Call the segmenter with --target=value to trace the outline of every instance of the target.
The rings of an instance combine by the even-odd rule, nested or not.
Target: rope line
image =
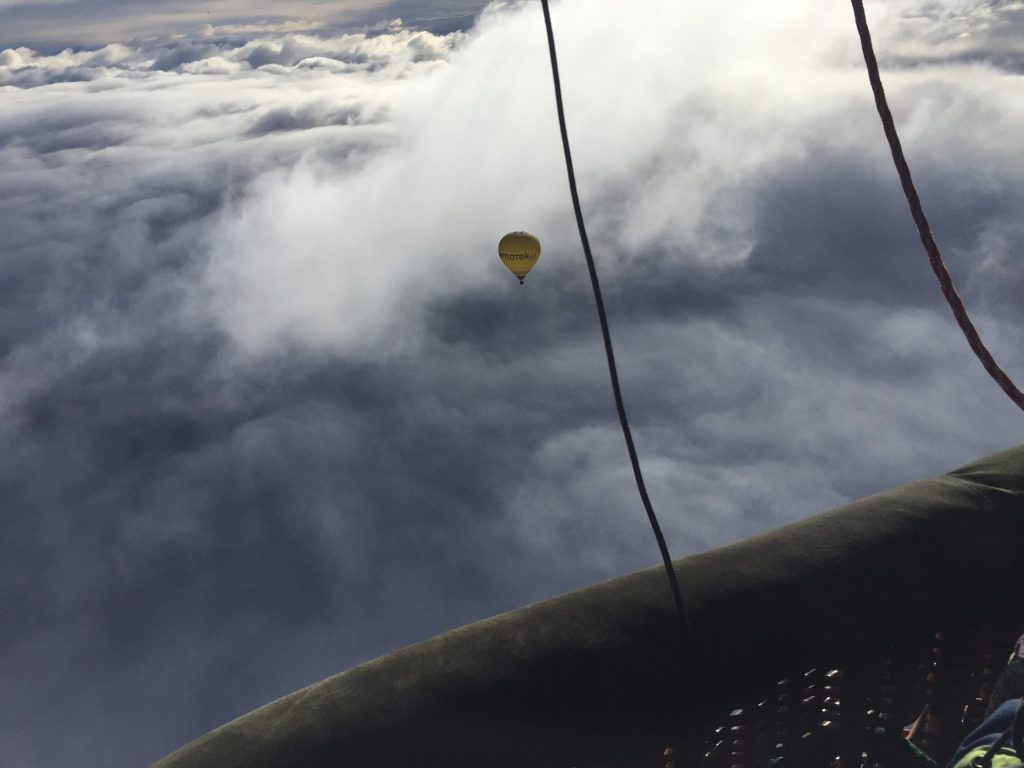
[[[997,363],[982,341],[959,296],[933,237],[899,140],[894,121],[886,99],[873,47],[862,0],[851,0],[862,49],[875,102],[903,189],[922,242],[932,268],[939,282],[942,292],[970,346],[988,373],[1018,407],[1024,409],[1024,395]]]
[[[601,328],[609,373],[617,411],[638,491],[659,548],[674,600],[682,634],[681,638],[684,649],[684,658],[692,660],[692,645],[686,611],[678,581],[667,545],[645,485],[623,402],[608,323],[595,264],[590,247],[578,194],[564,111],[555,42],[548,1],[541,0],[547,33],[556,103],[570,191],[582,246],[588,269]]]

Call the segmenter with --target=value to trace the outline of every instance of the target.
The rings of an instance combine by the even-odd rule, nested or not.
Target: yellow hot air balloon
[[[498,245],[498,252],[502,262],[519,280],[521,285],[526,275],[538,261],[541,250],[540,241],[535,235],[524,231],[516,231],[507,234],[501,239]]]

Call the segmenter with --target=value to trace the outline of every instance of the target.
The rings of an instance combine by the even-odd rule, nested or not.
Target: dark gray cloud
[[[417,24],[357,33],[237,26],[64,52],[15,46],[0,53],[0,343],[0,680],[0,761],[9,766],[144,764],[221,722],[302,685],[446,628],[656,561],[614,418],[592,302],[567,200],[537,7],[489,11],[470,34],[423,31],[467,7],[405,4]],[[808,2],[732,16],[666,2],[652,19],[617,2],[556,4],[577,167],[644,471],[674,554],[694,553],[1017,443],[1019,415],[974,361],[941,300],[897,189],[844,11]],[[894,8],[878,45],[917,63],[886,78],[935,232],[981,330],[1007,369],[1022,375],[1021,249],[1018,85],[997,60],[967,66],[945,43],[951,23],[982,37],[1012,15],[991,4],[926,16],[939,28],[929,46],[904,33],[921,8]],[[545,253],[523,288],[494,258],[495,238],[523,226],[541,234]]]
[[[926,3],[916,7],[911,4],[897,5],[897,17],[891,27],[892,39],[899,44],[884,57],[886,65],[914,67],[922,65],[955,62],[959,64],[982,64],[1018,74],[1024,71],[1024,60],[1018,41],[1020,28],[1024,21],[1024,10],[1014,0],[948,0],[944,2]]]
[[[355,105],[338,109],[332,106],[325,108],[326,105],[307,105],[297,109],[282,107],[272,109],[264,113],[247,132],[251,136],[258,136],[273,132],[306,130],[322,126],[364,124],[368,122],[375,122],[372,117],[368,119],[360,107]]]

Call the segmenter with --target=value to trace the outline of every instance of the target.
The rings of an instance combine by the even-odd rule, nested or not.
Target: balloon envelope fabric
[[[663,569],[656,566],[462,627],[359,666],[298,691],[212,731],[155,764],[157,768],[363,768],[404,765],[444,768],[499,768],[663,765],[663,747],[676,743],[703,755],[708,729],[736,710],[736,702],[756,699],[785,676],[802,670],[844,668],[878,671],[897,650],[922,641],[927,652],[933,637],[996,625],[1006,632],[1024,629],[1024,445],[977,461],[947,474],[901,486],[735,544],[675,561],[688,612],[691,654],[681,654],[680,626]],[[924,687],[921,694],[938,702],[936,689]]]

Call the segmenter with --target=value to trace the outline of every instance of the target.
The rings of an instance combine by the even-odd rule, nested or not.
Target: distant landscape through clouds
[[[568,199],[538,3],[393,3],[296,5],[291,18],[224,13],[204,23],[191,3],[167,4],[165,20],[97,0],[64,6],[96,23],[61,46],[46,3],[0,3],[0,349],[0,761],[4,766],[145,764],[218,724],[296,688],[437,632],[658,561],[615,421],[594,310]],[[644,472],[675,557],[726,543],[1020,443],[1020,414],[981,369],[955,327],[916,239],[875,114],[848,6],[800,0],[722,9],[668,1],[565,0],[553,6],[580,185]],[[1024,7],[1020,2],[900,2],[868,6],[887,89],[937,238],[982,335],[1011,376],[1024,379],[1022,90]],[[497,238],[515,228],[538,233],[544,253],[522,288],[496,258]],[[122,39],[93,39],[98,32],[132,28]]]

